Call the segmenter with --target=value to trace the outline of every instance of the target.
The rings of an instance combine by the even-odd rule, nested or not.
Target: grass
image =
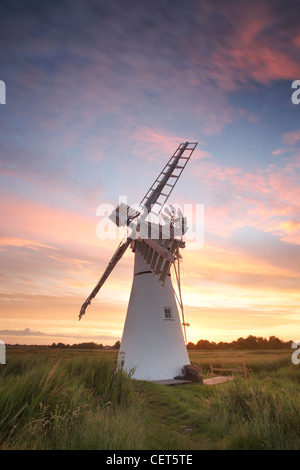
[[[210,434],[214,434],[224,441],[226,448],[235,449],[259,450],[300,449],[300,434],[297,426],[300,416],[300,399],[299,394],[295,387],[291,386],[274,387],[271,383],[262,385],[259,380],[252,380],[246,383],[240,379],[223,389],[215,389],[203,416],[206,428]]]
[[[225,360],[246,361],[247,366],[253,370],[254,378],[246,380],[242,378],[214,386],[207,386],[195,383],[181,386],[168,387],[154,383],[133,380],[116,366],[116,351],[54,351],[49,349],[20,354],[19,350],[7,350],[7,364],[0,366],[0,449],[56,449],[151,450],[238,449],[300,449],[300,367],[292,364],[290,351],[263,352],[243,351],[236,358],[236,352],[213,352],[191,351],[191,362],[200,365],[206,373],[210,360]]]
[[[17,449],[107,449],[139,446],[139,432],[138,406],[130,406],[136,401],[131,379],[110,360],[104,357],[100,358],[78,357],[74,358],[32,357],[28,356],[7,361],[7,366],[1,368],[0,423],[2,448]],[[126,423],[132,428],[132,434],[124,433]]]

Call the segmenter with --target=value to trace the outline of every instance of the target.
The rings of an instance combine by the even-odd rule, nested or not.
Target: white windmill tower
[[[119,226],[127,226],[131,231],[125,242],[121,242],[95,288],[80,309],[79,320],[110,274],[129,246],[135,254],[134,273],[132,286],[118,359],[119,364],[127,371],[132,373],[133,378],[152,381],[173,379],[183,373],[183,367],[190,364],[185,342],[185,325],[181,296],[179,266],[180,256],[179,249],[185,246],[182,236],[187,229],[185,220],[180,212],[176,214],[171,205],[171,211],[166,209],[167,215],[161,213],[163,208],[182,172],[196,147],[197,143],[181,143],[140,203],[140,211],[137,211],[122,203],[117,206],[109,218]],[[175,269],[178,293],[173,288],[170,271],[172,265]],[[161,214],[165,224],[151,222],[152,215],[158,216]],[[175,296],[181,310],[182,321],[181,322]]]

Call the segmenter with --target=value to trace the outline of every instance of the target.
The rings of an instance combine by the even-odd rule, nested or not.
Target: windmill
[[[138,211],[121,202],[109,217],[118,227],[127,226],[131,232],[124,242],[120,243],[107,267],[94,289],[80,308],[79,321],[84,314],[87,308],[130,245],[135,256],[133,281],[119,354],[118,362],[127,372],[131,372],[133,378],[144,380],[168,380],[181,375],[184,366],[190,364],[185,342],[185,327],[189,324],[184,321],[183,308],[180,285],[180,250],[186,246],[182,238],[187,229],[184,215],[173,206],[164,206],[196,147],[198,143],[181,143],[152,185],[140,203]],[[178,292],[173,288],[170,271],[172,265],[175,270]],[[161,217],[164,224],[154,221],[153,217]],[[180,318],[177,303],[180,307],[182,320]]]

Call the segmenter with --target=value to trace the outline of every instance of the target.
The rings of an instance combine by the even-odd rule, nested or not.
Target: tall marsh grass
[[[0,366],[0,449],[84,449],[122,450],[235,449],[295,449],[300,450],[300,367],[291,364],[290,357],[276,357],[272,360],[247,362],[247,366],[253,370],[254,378],[246,379],[237,377],[232,381],[214,386],[207,386],[196,383],[182,386],[168,387],[150,382],[136,381],[117,367],[115,359],[104,355],[52,356],[46,353],[10,356],[6,365]]]
[[[300,449],[300,392],[299,388],[300,380],[300,370],[292,366],[287,367],[279,360],[277,371],[273,362],[273,368],[269,367],[265,370],[260,369],[260,374],[264,375],[264,379],[236,379],[230,383],[214,388],[209,398],[203,399],[203,405],[198,416],[199,422],[193,422],[200,432],[205,432],[219,441],[223,447],[228,449],[271,450],[291,450]]]
[[[0,371],[0,445],[2,449],[114,449],[137,448],[144,444],[141,435],[142,423],[140,417],[139,404],[134,393],[131,379],[112,361],[105,358],[91,358],[81,357],[66,359],[28,356],[21,358],[12,358]],[[128,433],[128,426],[132,431]]]

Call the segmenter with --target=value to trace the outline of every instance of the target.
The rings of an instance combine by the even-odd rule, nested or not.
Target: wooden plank
[[[140,243],[140,252],[142,256],[144,255],[145,245],[142,240]]]
[[[145,243],[144,244],[144,251],[143,256],[145,260],[147,259],[149,250],[149,245]]]
[[[149,247],[149,251],[147,259],[147,264],[150,265],[152,257],[154,253],[154,249],[151,247]]]
[[[171,264],[170,261],[165,261],[164,266],[162,270],[161,274],[159,278],[160,281],[164,282],[168,274],[170,265]]]
[[[165,257],[160,256],[159,257],[158,261],[154,270],[154,274],[158,274],[161,268],[164,258]]]
[[[188,384],[193,382],[188,380],[171,379],[167,379],[165,380],[160,380],[152,381],[159,384],[171,386],[174,385]]]
[[[204,385],[213,385],[221,383],[225,383],[225,382],[234,380],[234,377],[232,376],[218,376],[220,377],[215,377],[207,379],[204,379],[203,382]]]
[[[162,247],[154,241],[150,239],[146,239],[145,238],[144,243],[150,246],[164,258],[171,262],[173,262],[175,258],[165,249],[164,248],[168,245],[169,241],[170,240],[166,240],[164,246],[164,247]]]
[[[221,361],[223,362],[214,362],[211,364],[218,365],[232,365],[243,366],[246,364],[239,362],[225,362]]]
[[[213,376],[215,372],[226,372],[237,373],[241,373],[243,374],[246,379],[247,377],[247,373],[248,371],[244,363],[230,362],[222,362],[212,363],[211,361],[211,373]],[[227,367],[216,367],[219,366],[231,366],[236,366],[231,368]],[[251,370],[249,370],[249,372],[253,375]]]
[[[181,240],[174,239],[170,247],[170,253],[173,255],[176,249],[181,242]]]
[[[151,262],[150,269],[154,269],[154,268],[156,264],[157,259],[159,255],[158,256],[158,252],[155,251]]]

